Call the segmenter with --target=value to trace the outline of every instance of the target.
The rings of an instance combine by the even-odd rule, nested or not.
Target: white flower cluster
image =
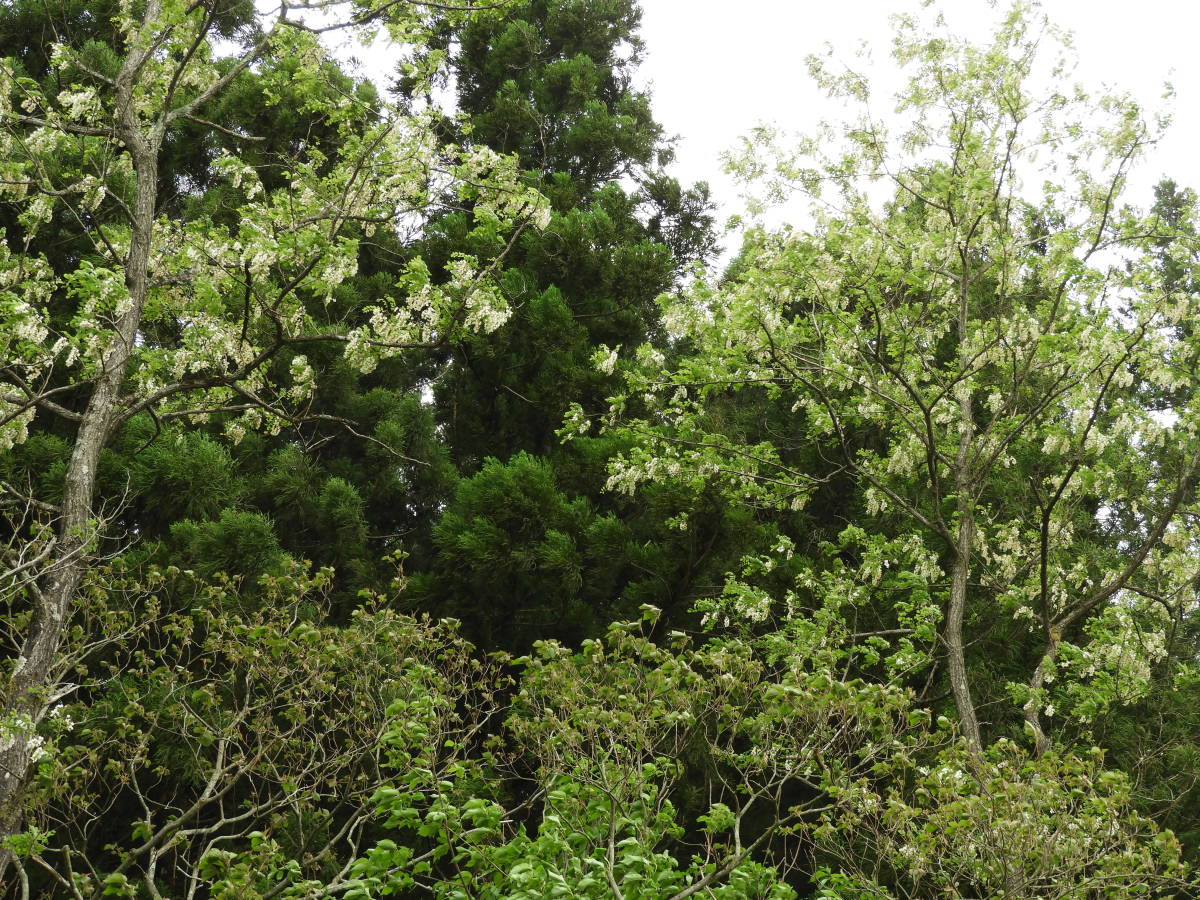
[[[1123,697],[1133,699],[1143,694],[1151,676],[1152,665],[1166,655],[1166,628],[1151,630],[1140,628],[1134,623],[1129,610],[1119,607],[1112,607],[1103,618],[1112,620],[1105,629],[1108,641],[1100,643],[1093,651],[1092,656],[1096,663],[1112,672],[1117,680],[1118,689]]]
[[[476,198],[481,201],[475,216],[492,216],[503,222],[514,222],[525,218],[541,231],[548,227],[552,218],[552,210],[544,196],[523,184],[517,162],[514,157],[502,156],[490,148],[480,146],[463,152],[456,173],[460,195]]]
[[[222,317],[203,313],[195,313],[189,318],[183,331],[182,347],[170,356],[170,372],[173,378],[180,379],[189,374],[211,371],[223,372],[248,363],[253,356],[254,348],[242,339],[238,325]]]
[[[72,717],[66,711],[65,705],[59,704],[51,709],[48,715],[48,720],[64,731],[69,731],[74,727],[75,723]]]
[[[18,741],[24,740],[26,750],[31,753],[31,758],[36,761],[47,756],[47,751],[42,747],[45,743],[45,738],[34,733],[36,727],[34,722],[28,715],[21,713],[5,719],[0,719],[0,752],[4,752],[17,745]]]
[[[57,99],[67,119],[77,121],[90,120],[101,113],[101,104],[95,88],[91,87],[84,87],[77,90],[65,90],[59,93]]]
[[[469,330],[484,334],[493,332],[507,322],[511,315],[511,310],[495,285],[480,275],[474,258],[464,255],[458,255],[449,262],[447,269],[451,277],[443,293],[450,296],[462,295],[466,313],[462,324]]]
[[[291,360],[289,368],[292,384],[285,390],[285,396],[289,399],[295,401],[303,400],[312,395],[316,384],[316,374],[305,355],[297,355]]]
[[[592,357],[593,364],[598,371],[606,375],[612,375],[616,368],[619,358],[618,352],[619,348],[610,348],[606,345],[602,345],[599,349],[595,351]]]
[[[572,401],[565,416],[563,426],[559,433],[565,443],[576,435],[585,435],[589,432],[591,424],[585,412],[580,404]]]

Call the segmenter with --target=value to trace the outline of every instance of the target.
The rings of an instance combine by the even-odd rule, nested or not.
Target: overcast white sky
[[[785,130],[806,131],[831,112],[808,78],[804,60],[830,42],[844,59],[851,60],[860,40],[867,39],[877,48],[876,57],[886,56],[890,43],[889,14],[917,9],[916,0],[645,0],[642,34],[647,50],[641,77],[651,86],[656,116],[669,132],[679,136],[676,175],[685,181],[709,180],[725,215],[740,211],[737,190],[721,173],[719,155],[758,122],[773,122]],[[1173,129],[1132,179],[1127,199],[1142,205],[1149,203],[1151,187],[1164,173],[1193,188],[1200,188],[1200,3],[1187,0],[1043,0],[1043,10],[1055,24],[1074,33],[1079,62],[1077,80],[1092,88],[1104,83],[1129,92],[1149,106],[1160,107],[1163,83],[1169,79],[1176,89]],[[941,4],[954,31],[982,38],[1007,3],[994,8],[985,0],[953,0]]]

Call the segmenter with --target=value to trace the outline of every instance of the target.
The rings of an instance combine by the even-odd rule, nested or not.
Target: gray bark
[[[89,565],[92,546],[98,537],[94,503],[99,458],[118,420],[120,393],[140,323],[148,286],[148,272],[157,198],[157,154],[162,132],[157,128],[144,135],[134,108],[133,91],[141,56],[134,52],[126,61],[116,83],[117,132],[131,158],[136,178],[136,196],[131,212],[131,240],[125,267],[125,278],[130,300],[129,308],[117,319],[77,433],[65,475],[60,515],[56,525],[56,552],[46,571],[43,584],[30,586],[35,600],[32,617],[4,703],[3,720],[20,723],[0,744],[0,843],[21,830],[23,817],[22,797],[31,769],[36,727],[55,700],[56,663],[76,593]],[[11,861],[11,852],[0,848],[0,883]],[[146,21],[152,22],[157,4],[151,2]]]
[[[958,385],[958,400],[960,419],[960,441],[954,468],[954,476],[957,505],[957,520],[954,538],[950,597],[943,637],[947,650],[949,676],[961,732],[972,752],[976,754],[982,751],[982,738],[966,670],[963,626],[971,569],[971,559],[976,533],[973,502],[976,484],[971,476],[971,455],[977,432],[971,394],[967,383]],[[965,348],[968,335],[969,298],[970,280],[968,276],[970,262],[967,253],[960,250],[962,269],[959,281],[959,307],[957,327],[959,344],[960,374],[969,371],[970,363]]]
[[[971,555],[975,536],[975,523],[969,500],[964,494],[965,487],[959,484],[959,516],[952,569],[950,598],[943,638],[947,649],[949,678],[958,716],[960,731],[972,751],[978,753],[982,748],[982,739],[965,664],[965,644],[963,634],[963,623],[969,583]]]

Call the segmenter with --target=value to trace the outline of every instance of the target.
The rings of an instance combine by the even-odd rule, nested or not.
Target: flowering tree
[[[1127,173],[1154,135],[1131,99],[1071,92],[1036,95],[1029,86],[1040,65],[1035,50],[1050,31],[1018,3],[1004,20],[991,47],[978,48],[902,17],[894,57],[912,73],[896,108],[907,124],[894,136],[872,111],[867,80],[855,72],[832,73],[817,59],[812,71],[832,93],[863,103],[863,118],[783,151],[764,131],[733,161],[734,169],[766,186],[768,199],[797,193],[811,200],[811,230],[752,231],[733,274],[726,282],[697,281],[687,297],[665,300],[667,322],[689,350],[664,375],[662,355],[646,348],[610,418],[638,435],[641,446],[616,461],[609,486],[627,490],[661,476],[719,480],[760,501],[804,505],[817,482],[812,472],[788,466],[779,437],[752,445],[721,430],[716,404],[736,392],[760,391],[792,410],[793,434],[824,447],[861,487],[863,519],[844,533],[829,559],[806,570],[794,596],[844,621],[883,596],[894,620],[863,640],[862,659],[888,657],[894,677],[944,673],[966,743],[977,753],[986,743],[970,647],[992,627],[1004,632],[1019,675],[1008,686],[1039,753],[1050,747],[1046,719],[1065,712],[1081,725],[1108,703],[1138,694],[1170,623],[1193,607],[1196,576],[1194,482],[1200,455],[1199,412],[1192,398],[1198,350],[1190,328],[1199,298],[1181,287],[1195,262],[1195,235],[1188,223],[1140,213],[1119,203]],[[742,616],[764,616],[772,598],[735,588],[728,596]],[[895,193],[887,204],[872,203],[870,182],[883,180]],[[636,419],[623,414],[631,398],[649,409]],[[1055,83],[1066,74],[1061,61],[1048,70]]]
[[[439,342],[458,330],[489,331],[504,321],[508,308],[489,280],[493,261],[459,254],[437,285],[419,258],[407,263],[390,294],[332,328],[313,314],[356,269],[364,244],[374,233],[419,222],[425,209],[450,197],[467,206],[483,234],[509,236],[547,216],[541,196],[521,186],[514,163],[485,149],[461,151],[435,140],[429,115],[400,112],[353,94],[321,108],[338,138],[334,154],[303,144],[268,173],[243,159],[258,137],[209,118],[222,95],[251,74],[262,79],[268,104],[287,84],[301,99],[318,96],[331,70],[319,36],[337,28],[369,37],[382,26],[398,44],[421,48],[442,20],[488,14],[417,3],[283,2],[268,12],[219,3],[153,0],[144,4],[120,3],[103,39],[70,34],[52,48],[47,76],[32,78],[13,60],[0,62],[0,196],[20,210],[0,245],[0,448],[22,442],[36,416],[58,421],[73,437],[60,499],[54,502],[18,485],[4,485],[10,536],[0,583],[15,611],[15,662],[4,674],[0,726],[0,841],[17,832],[37,727],[68,688],[53,678],[77,591],[99,548],[107,514],[96,505],[96,484],[101,452],[118,427],[135,415],[196,420],[220,413],[234,439],[244,428],[276,428],[301,416],[315,381],[303,350],[317,342],[341,343],[350,362],[365,372],[384,356]],[[162,213],[163,154],[184,126],[210,136],[211,166],[227,184],[224,210],[167,217]],[[79,252],[53,261],[37,251],[39,231],[52,227],[72,229]],[[414,54],[413,77],[429,78],[438,54]],[[10,857],[0,849],[0,878]]]

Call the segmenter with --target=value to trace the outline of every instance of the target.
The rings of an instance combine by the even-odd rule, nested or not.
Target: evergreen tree
[[[564,418],[574,406],[598,415],[616,386],[611,367],[596,366],[597,357],[624,357],[645,341],[667,347],[656,299],[679,285],[692,265],[710,258],[715,242],[706,185],[685,189],[662,171],[673,153],[634,78],[643,48],[636,32],[641,12],[632,0],[536,0],[488,21],[477,21],[449,43],[459,117],[445,126],[447,135],[519,155],[529,180],[550,199],[554,215],[544,235],[526,231],[506,250],[500,280],[515,314],[490,343],[467,339],[437,353],[429,363],[435,414],[452,458],[470,485],[461,488],[432,534],[433,557],[417,551],[408,603],[462,617],[469,635],[516,648],[540,637],[578,638],[648,602],[683,618],[698,598],[718,590],[724,574],[751,548],[771,542],[776,531],[768,516],[725,506],[714,493],[669,487],[645,503],[629,503],[604,491],[604,465],[620,444],[607,439],[560,444]],[[561,553],[576,560],[572,586],[533,562],[519,576],[504,566],[469,576],[462,549],[468,544],[486,559],[540,559],[557,504],[594,510],[595,527],[557,534]],[[464,247],[464,213],[451,210],[433,226],[426,253],[447,260]],[[534,505],[521,487],[537,471],[549,506]]]
[[[516,311],[494,343],[466,342],[453,348],[435,388],[439,417],[456,461],[465,472],[475,471],[489,455],[505,460],[519,449],[547,456],[558,446],[557,432],[571,401],[595,409],[611,392],[613,381],[590,363],[600,346],[631,348],[647,340],[661,340],[655,297],[675,284],[684,269],[711,253],[713,242],[706,185],[686,191],[660,170],[673,154],[650,110],[650,98],[633,84],[643,48],[637,33],[641,13],[634,0],[535,0],[498,19],[475,23],[463,32],[452,58],[463,139],[517,155],[531,180],[549,199],[555,214],[544,238],[527,231],[504,259],[503,282]],[[449,214],[438,226],[430,245],[445,256],[462,247],[463,217]]]

